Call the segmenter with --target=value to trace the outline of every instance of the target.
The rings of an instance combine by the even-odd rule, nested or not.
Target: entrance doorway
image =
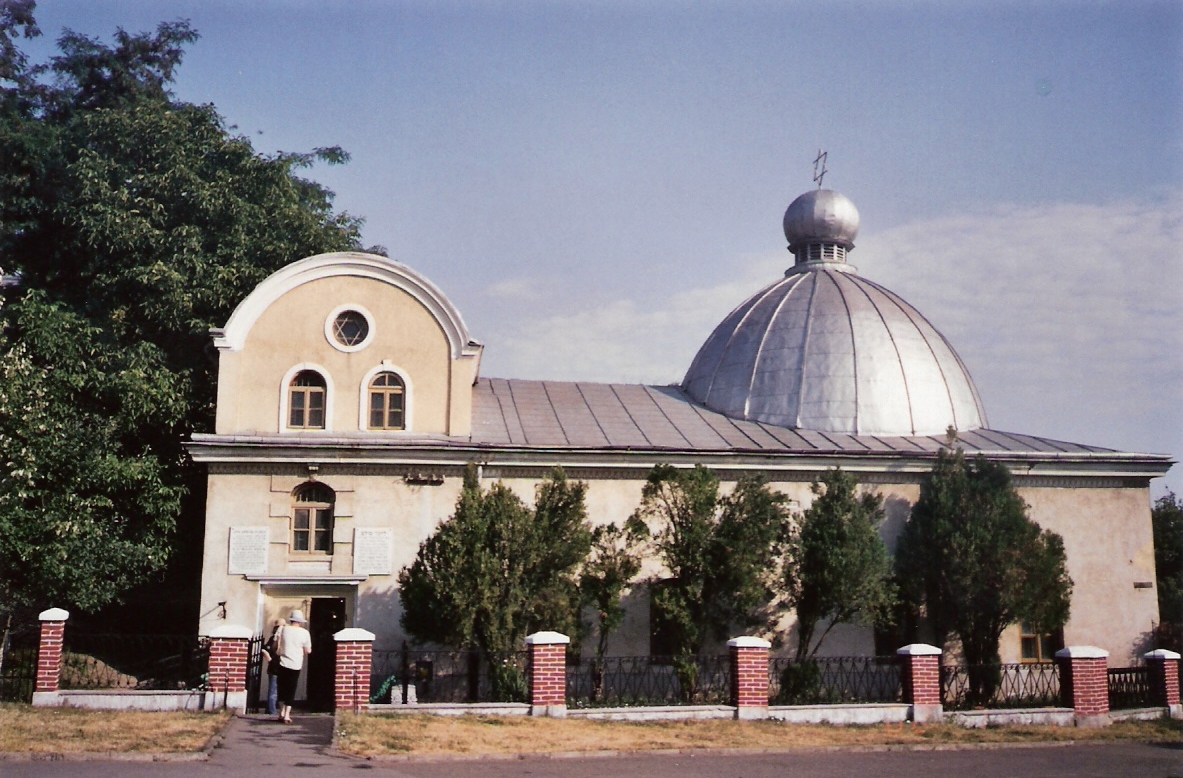
[[[333,635],[346,627],[346,599],[342,597],[315,597],[311,599],[308,626],[312,643],[312,654],[308,657],[307,680],[307,704],[310,711],[329,712],[334,708],[334,681],[335,647]]]

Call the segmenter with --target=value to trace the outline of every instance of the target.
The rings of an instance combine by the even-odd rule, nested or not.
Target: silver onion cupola
[[[747,299],[721,322],[699,350],[681,385],[694,401],[733,418],[757,421],[781,427],[865,435],[902,436],[942,434],[950,427],[964,432],[986,426],[985,411],[968,370],[949,342],[923,315],[892,291],[859,276],[846,259],[860,228],[858,211],[849,199],[834,191],[821,189],[798,196],[784,213],[784,232],[796,261],[783,278]]]

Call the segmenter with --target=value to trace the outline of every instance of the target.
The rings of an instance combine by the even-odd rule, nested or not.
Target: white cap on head
[[[307,623],[302,611],[297,609],[292,611],[291,612],[288,619],[290,622],[297,623]]]

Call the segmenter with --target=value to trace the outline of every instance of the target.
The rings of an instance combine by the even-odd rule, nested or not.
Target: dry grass
[[[973,730],[951,725],[919,725],[831,726],[721,720],[646,722],[603,721],[517,717],[345,714],[337,718],[338,749],[359,756],[401,754],[434,755],[658,750],[671,749],[763,749],[1073,741],[1140,740],[1183,742],[1183,725],[1176,721],[1120,722],[1102,729],[1044,726],[995,727]]]
[[[224,726],[229,716],[225,713],[197,713],[87,710],[68,708],[34,708],[28,705],[0,704],[0,752],[55,753],[100,752],[180,752],[200,750],[210,738]]]

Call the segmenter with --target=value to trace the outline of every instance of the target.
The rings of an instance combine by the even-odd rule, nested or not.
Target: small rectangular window
[[[308,551],[310,530],[309,523],[309,509],[301,508],[297,508],[294,513],[293,536],[293,550],[298,551]]]
[[[314,537],[314,550],[321,552],[331,552],[332,510],[329,508],[318,508],[316,511],[316,523]]]
[[[380,393],[370,393],[370,417],[369,426],[375,429],[379,429],[383,427],[384,407],[384,395]]]
[[[1034,626],[1027,622],[1021,622],[1020,628],[1021,652],[1021,662],[1049,662],[1054,661],[1055,652],[1063,647],[1063,638],[1062,631],[1058,630],[1050,633],[1037,633]]]
[[[310,392],[308,397],[309,403],[307,428],[320,429],[324,427],[324,396],[323,392]]]

